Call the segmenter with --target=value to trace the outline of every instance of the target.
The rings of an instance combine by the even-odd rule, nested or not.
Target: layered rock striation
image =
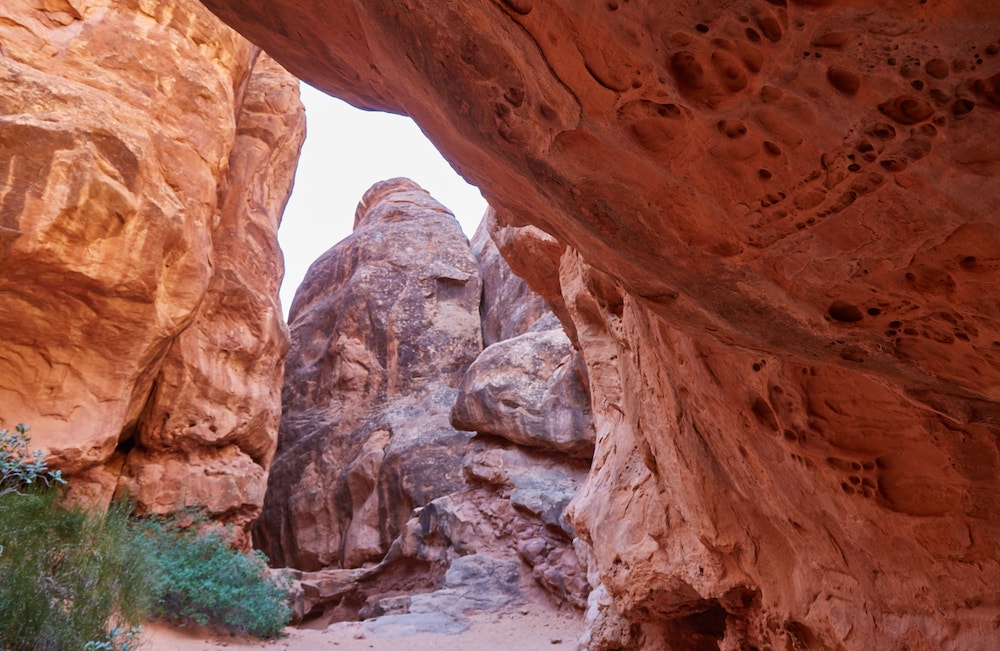
[[[588,546],[593,595],[587,648],[988,648],[997,644],[997,503],[1000,372],[998,309],[1000,128],[1000,10],[992,3],[771,0],[572,3],[511,0],[441,3],[342,2],[312,9],[288,2],[205,0],[208,6],[308,81],[359,106],[410,114],[460,171],[481,189],[506,226],[537,225],[563,248],[556,263],[522,267],[557,310],[587,364],[597,437],[594,468],[571,518]]]
[[[281,372],[287,337],[276,295],[283,267],[275,236],[305,132],[296,79],[194,1],[100,3],[80,0],[41,3],[17,0],[0,7],[0,260],[0,408],[3,418],[31,424],[35,443],[49,450],[51,463],[65,471],[74,497],[91,504],[106,504],[113,494],[130,494],[142,511],[164,513],[188,507],[205,508],[212,516],[244,526],[258,513],[276,440]]]

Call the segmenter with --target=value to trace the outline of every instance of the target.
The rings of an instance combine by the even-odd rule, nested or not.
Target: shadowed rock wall
[[[354,232],[314,263],[292,306],[292,341],[287,363],[280,445],[269,482],[264,514],[254,527],[255,541],[279,564],[294,566],[302,589],[298,615],[323,613],[334,619],[383,616],[419,618],[430,612],[462,620],[466,610],[498,610],[525,599],[539,599],[539,585],[554,601],[583,607],[589,587],[573,547],[574,531],[564,512],[584,481],[594,446],[585,368],[545,301],[509,270],[483,222],[470,245],[453,216],[410,180],[394,179],[373,185],[358,205]]]
[[[397,178],[371,187],[359,203],[354,233],[314,263],[297,293],[290,312],[292,345],[286,368],[284,407],[278,454],[272,470],[263,516],[255,527],[256,542],[276,564],[312,570],[330,566],[353,567],[381,559],[414,509],[465,485],[460,465],[470,433],[453,430],[448,419],[462,375],[481,350],[479,307],[481,283],[475,259],[455,217],[412,181]]]

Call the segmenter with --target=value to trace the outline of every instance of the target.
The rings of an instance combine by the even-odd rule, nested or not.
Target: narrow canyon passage
[[[477,580],[491,581],[496,599],[529,585],[586,610],[582,649],[880,648],[987,649],[998,647],[1000,427],[1000,6],[968,0],[687,0],[580,3],[507,0],[436,1],[134,0],[11,0],[0,12],[0,418],[30,423],[38,443],[69,478],[71,498],[97,506],[130,494],[143,514],[198,509],[249,537],[253,521],[259,542],[326,600],[343,585],[366,587],[342,601],[346,613],[393,615],[392,590],[416,569],[435,582],[424,607],[463,606]],[[342,257],[324,258],[285,326],[278,297],[281,262],[275,236],[305,134],[298,78],[359,107],[409,115],[494,209],[469,249],[451,215],[401,180],[376,188]],[[492,267],[504,308],[480,313],[480,286],[488,294]],[[398,230],[404,242],[377,263],[365,257]],[[366,296],[345,281],[379,281],[388,283]],[[298,384],[282,385],[287,351]],[[402,279],[424,257],[416,282]]]
[[[282,423],[262,516],[254,525],[254,542],[279,567],[297,568],[304,592],[300,615],[334,621],[389,616],[422,623],[433,614],[445,619],[434,627],[447,627],[476,611],[496,612],[527,601],[582,610],[589,587],[573,546],[574,529],[563,514],[589,470],[594,444],[585,368],[558,320],[539,295],[511,272],[487,230],[497,224],[491,211],[469,245],[452,213],[409,179],[393,179],[375,184],[358,203],[353,234],[330,249],[311,267],[290,308],[291,345],[286,365]],[[555,243],[538,231],[539,242],[551,246]]]
[[[461,4],[338,1],[336,15],[284,4],[206,0],[206,5],[309,82],[359,106],[409,114],[490,202],[503,225],[535,224],[554,237],[561,251],[508,260],[554,307],[587,365],[597,438],[594,468],[570,512],[599,581],[590,599],[607,605],[589,631],[629,630],[608,648],[831,647],[990,648],[996,641],[991,577],[997,572],[997,404],[1000,376],[995,291],[1000,250],[997,185],[1000,16],[996,7],[969,2],[885,3],[862,1],[617,2],[589,5],[484,0]]]

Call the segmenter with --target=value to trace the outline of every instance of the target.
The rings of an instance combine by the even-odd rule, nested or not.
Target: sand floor
[[[574,649],[583,628],[582,618],[578,613],[556,611],[536,604],[502,614],[483,614],[470,617],[471,627],[463,633],[452,635],[433,633],[421,633],[402,636],[376,635],[364,630],[360,622],[342,623],[322,630],[287,628],[287,637],[269,642],[214,635],[210,633],[171,628],[160,624],[147,624],[144,628],[144,651],[205,651],[219,649],[230,651],[268,650],[279,651],[496,651],[568,651]]]

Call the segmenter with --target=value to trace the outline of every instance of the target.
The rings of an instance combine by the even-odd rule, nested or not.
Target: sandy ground
[[[219,649],[230,651],[268,650],[279,651],[489,651],[497,650],[538,651],[569,651],[574,649],[583,627],[581,616],[575,613],[561,612],[534,605],[502,614],[484,614],[470,617],[471,627],[463,633],[452,635],[429,633],[421,633],[402,636],[375,635],[364,630],[361,623],[342,623],[322,630],[287,628],[287,637],[269,642],[213,635],[204,631],[192,632],[151,623],[144,627],[142,651],[205,651]]]

